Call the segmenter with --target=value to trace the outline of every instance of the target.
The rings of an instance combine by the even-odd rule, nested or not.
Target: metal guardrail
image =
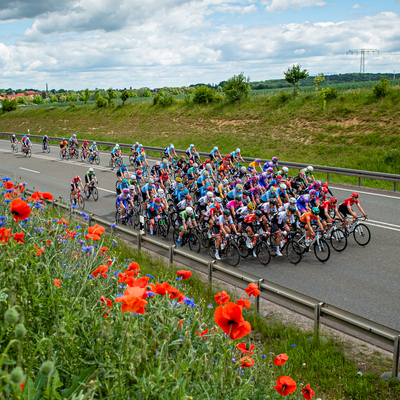
[[[400,175],[368,171],[350,169],[317,165],[313,165],[314,171],[317,172],[326,173],[328,183],[330,180],[330,175],[337,175],[358,177],[358,186],[362,186],[362,178],[387,181],[393,182],[394,186],[393,191],[397,192],[397,183],[400,182]],[[298,169],[306,168],[308,164],[282,161],[280,161],[280,164],[289,168]],[[163,155],[164,148],[145,146],[145,151],[157,152]],[[108,146],[110,151],[113,146],[114,148],[114,143],[97,141],[98,146]],[[43,136],[35,135],[30,135],[31,140],[41,141]],[[4,132],[0,132],[0,137],[8,137],[15,133]],[[60,142],[62,138],[56,137],[49,137],[49,140],[53,142]],[[120,148],[131,149],[131,144],[120,144]],[[243,157],[246,163],[254,161],[254,158],[247,157]],[[179,154],[186,154],[184,150],[174,149]],[[204,152],[198,152],[203,157],[208,157],[209,154]],[[270,160],[265,159],[261,159],[263,163]],[[16,134],[19,138],[23,136],[22,134]],[[84,140],[78,140],[81,144]]]
[[[210,260],[205,257],[194,254],[169,244],[165,241],[159,241],[148,237],[139,231],[135,231],[124,226],[117,225],[111,221],[94,214],[89,214],[89,220],[81,222],[90,226],[95,222],[109,227],[112,233],[119,232],[135,238],[137,247],[141,251],[143,241],[167,250],[170,267],[174,260],[174,254],[194,261],[199,264],[206,266],[209,284],[212,285],[213,273],[215,271],[230,278],[234,278],[246,283],[256,283],[260,291],[270,298],[280,299],[314,315],[314,338],[318,339],[320,334],[321,317],[344,328],[349,328],[381,343],[393,347],[392,377],[399,377],[400,349],[400,332],[344,310],[311,297],[248,273]],[[58,201],[52,201],[53,207],[57,206],[69,211],[71,218],[75,212],[70,206]],[[257,314],[260,310],[260,296],[257,296],[255,306]]]

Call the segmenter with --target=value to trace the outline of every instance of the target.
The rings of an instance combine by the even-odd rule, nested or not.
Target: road
[[[306,254],[301,263],[296,266],[291,265],[285,257],[272,259],[270,264],[266,267],[261,266],[256,260],[250,258],[241,261],[238,268],[268,280],[395,329],[400,330],[400,320],[398,316],[400,300],[400,265],[399,261],[400,217],[399,209],[400,203],[400,194],[371,189],[334,185],[331,191],[341,200],[350,196],[351,191],[357,190],[360,194],[360,202],[370,218],[368,224],[371,230],[372,238],[370,244],[364,248],[356,244],[353,238],[349,238],[348,248],[342,253],[332,252],[330,260],[323,264],[317,261],[313,253]],[[12,154],[8,141],[0,140],[0,172],[2,176],[13,177],[28,183],[28,187],[51,192],[55,197],[62,196],[69,199],[69,185],[73,176],[78,173],[81,177],[87,172],[89,165],[77,160],[60,161],[58,148],[53,146],[50,154],[42,154],[40,145],[34,143],[31,158],[24,158],[21,153]],[[100,166],[93,166],[99,182],[100,200],[96,203],[92,200],[87,201],[85,210],[110,219],[115,219],[115,188],[116,174],[107,167],[109,155],[102,153]]]

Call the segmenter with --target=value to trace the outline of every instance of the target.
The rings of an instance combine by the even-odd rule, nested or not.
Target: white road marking
[[[98,187],[98,189],[103,191],[111,193],[116,194],[115,190],[113,191],[111,190]]]
[[[370,223],[371,222],[365,221],[369,226],[373,226],[386,229],[392,230],[400,232],[400,229],[398,229],[386,226],[379,225]]]
[[[33,170],[21,167],[19,167],[19,169],[35,173],[40,174],[40,172],[38,171]]]
[[[372,220],[368,219],[367,222],[370,221],[374,223],[375,223],[391,226],[397,228],[399,228],[400,230],[400,226],[398,225],[387,223],[385,222]]]
[[[337,190],[347,191],[351,192],[355,192],[356,191],[357,193],[370,195],[372,196],[376,196],[389,198],[396,199],[400,200],[400,197],[398,197],[386,195],[375,193],[366,192],[357,190],[358,189],[348,189],[340,188],[332,186],[329,186],[329,188]]]

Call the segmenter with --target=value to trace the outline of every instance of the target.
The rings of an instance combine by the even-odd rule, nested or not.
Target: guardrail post
[[[139,229],[140,233],[144,235],[145,234],[144,225],[145,222],[144,217],[145,216],[141,215],[139,217],[140,226],[139,224]]]
[[[92,220],[93,214],[89,214],[88,223],[88,227],[91,227],[92,225]]]
[[[321,314],[321,306],[325,303],[321,302],[314,306],[314,339],[317,340],[319,339],[320,322]]]
[[[358,185],[359,186],[361,186],[361,176],[359,176]]]
[[[142,234],[140,230],[137,236],[137,246],[139,251],[141,251],[142,243]]]
[[[397,190],[397,183],[395,180],[394,185],[394,192],[398,191]]]
[[[255,297],[255,305],[256,313],[258,314],[260,311],[260,295],[259,295]],[[261,285],[264,279],[259,279],[257,283],[258,285],[258,289],[261,293]]]
[[[169,267],[171,267],[173,263],[173,258],[175,245],[173,245],[169,247]]]
[[[329,185],[330,178],[330,174],[328,171],[327,176],[327,181]]]
[[[400,346],[400,335],[396,337],[395,336],[394,343],[393,362],[392,369],[392,376],[393,378],[397,378],[399,373],[399,366]]]
[[[213,264],[216,262],[214,261],[210,261],[208,264],[208,277],[209,283],[211,286],[212,288],[212,284],[213,268]]]

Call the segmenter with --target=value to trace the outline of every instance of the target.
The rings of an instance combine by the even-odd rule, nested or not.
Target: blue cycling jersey
[[[145,184],[142,188],[142,193],[146,193],[147,191],[150,192],[152,188],[153,190],[154,186],[155,185],[149,183]]]

